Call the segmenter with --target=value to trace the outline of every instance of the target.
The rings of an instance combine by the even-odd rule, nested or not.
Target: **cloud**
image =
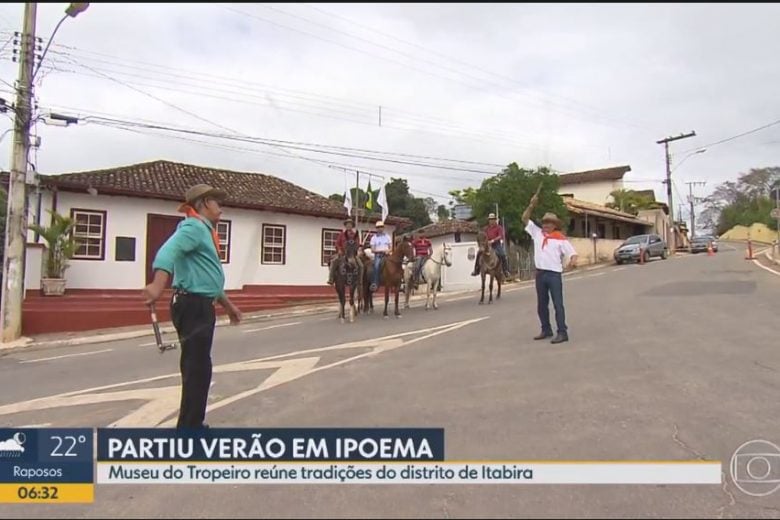
[[[13,439],[8,439],[10,440],[0,441],[0,452],[24,452],[24,447],[17,442],[17,441]]]
[[[685,151],[754,128],[780,117],[775,85],[780,81],[780,68],[775,66],[780,37],[774,26],[780,12],[778,5],[650,5],[334,4],[313,7],[297,4],[242,4],[235,7],[210,4],[92,4],[86,12],[63,23],[54,42],[79,49],[54,46],[46,61],[57,67],[36,90],[41,107],[67,107],[220,132],[227,128],[256,136],[504,164],[514,161],[526,166],[550,165],[563,172],[630,163],[630,188],[653,188],[663,200],[664,154],[656,140],[695,129],[697,137],[672,144],[673,163],[680,163]],[[203,144],[82,124],[66,128],[37,126],[43,143],[34,158],[40,172],[52,173],[101,168],[161,158],[273,174],[323,194],[341,193],[355,178],[322,165],[290,157],[278,149],[258,146],[254,152],[217,148]],[[690,159],[672,176],[681,193],[686,181],[708,181],[697,197],[748,168],[778,163],[775,147],[762,144],[780,139],[780,126],[718,147]],[[380,175],[408,177],[411,188],[444,195],[453,188],[479,184],[484,175],[297,152],[314,158],[384,170]],[[38,32],[47,38],[61,15],[59,4],[39,4]],[[1,29],[19,30],[22,4],[0,5]],[[0,77],[12,82],[17,72],[14,62],[0,61]],[[112,81],[83,67],[93,67],[119,80]],[[9,158],[11,138],[0,141]],[[253,145],[219,142],[249,148]],[[377,120],[381,104],[383,124]]]

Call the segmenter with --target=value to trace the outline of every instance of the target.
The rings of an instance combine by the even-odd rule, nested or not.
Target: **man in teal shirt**
[[[221,204],[227,196],[223,191],[201,184],[190,188],[185,195],[185,202],[178,210],[188,216],[158,251],[153,263],[154,279],[142,292],[147,305],[151,305],[161,297],[172,274],[173,295],[171,305],[171,317],[181,345],[180,367],[182,378],[182,394],[177,428],[203,428],[212,373],[211,351],[216,320],[214,302],[217,301],[224,307],[233,325],[241,321],[241,313],[224,292],[225,279],[219,253],[219,239],[215,228],[222,213]]]

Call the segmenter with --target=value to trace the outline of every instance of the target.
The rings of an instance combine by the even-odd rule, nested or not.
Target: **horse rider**
[[[490,213],[488,217],[488,225],[484,230],[486,237],[490,246],[494,249],[500,260],[505,276],[508,277],[509,273],[506,251],[504,246],[505,234],[504,228],[497,221],[496,214]],[[477,255],[474,270],[471,276],[478,276],[480,273],[480,258],[482,254],[480,250]]]
[[[422,269],[425,263],[430,257],[432,254],[432,243],[423,233],[417,233],[412,242],[413,250],[414,248],[415,259],[412,283],[417,284],[421,277]]]
[[[385,233],[383,220],[376,223],[376,232],[371,239],[370,244],[371,250],[374,255],[373,264],[373,278],[370,291],[375,292],[379,284],[381,262],[389,252],[392,246],[392,240],[390,236]]]
[[[331,259],[328,282],[326,282],[330,285],[334,284],[336,270],[346,255],[346,248],[349,243],[353,243],[357,247],[358,236],[357,232],[354,228],[354,222],[350,219],[346,219],[343,224],[345,228],[339,234],[336,241],[336,255]]]

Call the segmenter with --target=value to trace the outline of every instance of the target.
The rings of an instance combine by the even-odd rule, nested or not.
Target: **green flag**
[[[367,201],[365,207],[369,210],[373,210],[374,200],[373,194],[371,186],[370,179],[369,180],[367,188]]]

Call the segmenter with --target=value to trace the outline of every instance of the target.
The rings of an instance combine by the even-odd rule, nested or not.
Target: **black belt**
[[[215,300],[215,298],[208,296],[189,292],[185,290],[174,288],[173,296],[177,298],[189,298],[196,299]]]

